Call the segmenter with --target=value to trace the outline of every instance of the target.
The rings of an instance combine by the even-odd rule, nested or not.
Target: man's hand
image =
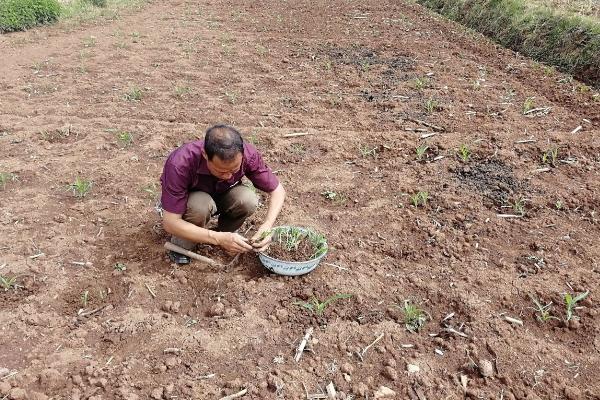
[[[221,247],[226,251],[232,253],[244,253],[253,250],[253,247],[249,244],[247,239],[240,235],[236,233],[228,232],[219,232],[217,239],[217,244]]]
[[[261,226],[256,233],[251,239],[250,241],[255,252],[262,252],[266,250],[272,241],[272,236],[269,231],[271,227]]]

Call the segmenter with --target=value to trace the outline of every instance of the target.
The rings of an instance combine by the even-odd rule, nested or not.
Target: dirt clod
[[[384,386],[380,386],[376,392],[375,390],[374,397],[375,399],[386,398],[393,398],[396,396],[396,392],[393,390],[389,388]]]
[[[151,391],[150,396],[152,399],[157,400],[161,400],[163,397],[163,393],[164,391],[162,387],[158,388],[156,388]]]
[[[484,377],[492,377],[494,374],[494,369],[493,364],[490,360],[484,359],[480,359],[478,363],[480,374]]]
[[[9,393],[8,398],[11,400],[26,400],[27,398],[27,394],[25,390],[21,388],[12,388]]]
[[[387,366],[383,369],[383,370],[381,374],[386,378],[392,381],[394,381],[398,379],[398,375],[396,371],[393,367]]]
[[[224,315],[225,310],[225,306],[223,303],[219,302],[217,302],[210,308],[209,312],[209,316],[214,316],[212,317]]]

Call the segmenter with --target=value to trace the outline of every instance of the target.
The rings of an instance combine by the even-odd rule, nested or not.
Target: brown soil
[[[314,246],[307,240],[302,240],[299,244],[297,249],[292,250],[288,250],[275,240],[264,253],[269,256],[276,259],[286,261],[306,261],[312,259],[314,255],[315,251]]]
[[[0,398],[15,399],[212,399],[247,388],[249,399],[303,399],[333,382],[341,398],[372,399],[381,385],[396,391],[398,399],[598,399],[600,395],[599,237],[600,183],[600,108],[593,93],[578,91],[578,83],[560,74],[549,74],[541,67],[411,3],[384,1],[343,2],[222,0],[199,2],[156,2],[121,18],[64,31],[52,26],[0,37],[0,171],[18,174],[0,193],[0,275],[17,275],[20,289],[0,293]],[[258,146],[287,189],[288,199],[278,223],[311,227],[327,236],[330,250],[325,262],[309,275],[293,278],[269,274],[251,253],[223,271],[195,263],[182,267],[170,264],[162,245],[166,238],[155,210],[157,184],[166,155],[179,144],[201,136],[207,126],[222,121],[236,125]],[[552,305],[552,314],[564,318],[563,293],[592,291],[576,311],[578,322],[537,321],[530,295]],[[408,299],[421,306],[432,318],[419,333],[407,332],[398,306]],[[333,302],[320,317],[293,303],[317,297],[321,301],[337,293],[351,293],[352,298]],[[94,181],[89,195],[78,200],[67,187],[77,176]],[[557,165],[543,171],[539,155],[553,146],[560,148]],[[300,362],[293,361],[296,348],[310,325],[316,329]],[[531,96],[538,107],[550,107],[548,114],[523,116],[522,105]],[[515,200],[525,199],[524,218],[500,218],[497,214],[512,214]],[[414,208],[409,198],[420,190],[430,193],[427,206]],[[128,101],[123,96],[134,86],[143,90],[141,101]],[[463,143],[474,153],[466,164],[455,155]],[[422,161],[416,161],[415,148],[426,141],[430,148]],[[258,225],[266,210],[264,204],[243,229]],[[331,201],[320,195],[327,189],[344,195],[343,201]],[[229,263],[229,256],[203,246],[202,252]],[[134,135],[129,147],[116,138],[124,130]],[[428,114],[424,103],[436,99],[438,109]],[[311,132],[310,136],[282,138],[291,132]],[[125,272],[114,271],[115,263],[127,264]],[[445,129],[436,133],[419,120]],[[86,307],[80,299],[83,291],[90,292]],[[506,316],[522,320],[523,326],[506,321]],[[415,79],[426,77],[428,83],[419,88]],[[383,332],[381,340],[362,353]]]

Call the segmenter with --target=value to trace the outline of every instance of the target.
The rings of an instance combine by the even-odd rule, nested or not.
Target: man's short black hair
[[[206,132],[204,144],[204,149],[209,160],[212,160],[215,155],[222,161],[230,161],[236,158],[237,154],[239,153],[243,154],[243,140],[240,133],[234,128],[230,126],[221,124],[210,127]]]

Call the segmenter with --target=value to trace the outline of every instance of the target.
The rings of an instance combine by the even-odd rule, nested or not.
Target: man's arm
[[[163,210],[163,227],[169,234],[198,243],[205,243],[220,246],[227,251],[238,253],[246,252],[253,249],[248,243],[245,238],[238,234],[230,232],[218,232],[197,226],[182,219],[182,215],[169,212]]]
[[[270,230],[274,224],[283,206],[286,195],[285,189],[283,187],[280,183],[275,190],[269,193],[269,202],[267,214],[264,221],[259,227],[256,233],[251,240],[256,251],[264,251],[271,241],[271,237],[270,235],[259,242],[258,241],[263,232]]]

